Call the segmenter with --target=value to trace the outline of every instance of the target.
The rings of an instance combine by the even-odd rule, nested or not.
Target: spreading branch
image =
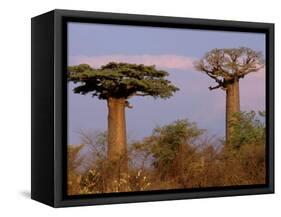
[[[264,61],[262,53],[253,50],[249,48],[241,47],[242,48],[224,49],[214,49],[209,52],[201,59],[195,63],[195,68],[199,71],[204,73],[218,83],[218,85],[209,87],[210,90],[216,89],[222,87],[226,87],[226,85],[230,83],[236,79],[240,79],[252,72],[256,72],[263,68],[264,68]]]
[[[98,69],[95,69],[86,64],[82,64],[68,67],[68,81],[80,84],[74,88],[74,93],[83,94],[91,93],[95,97],[106,100],[111,97],[116,98],[123,98],[128,99],[134,96],[151,96],[155,98],[168,98],[172,96],[174,92],[178,91],[180,89],[172,84],[169,80],[165,79],[169,74],[165,71],[156,69],[155,66],[147,66],[140,64],[119,63],[111,62],[102,66]],[[131,107],[128,103],[127,107]]]
[[[208,89],[211,90],[217,89],[221,87],[223,87],[223,85],[221,84],[219,84],[215,86],[209,86]]]

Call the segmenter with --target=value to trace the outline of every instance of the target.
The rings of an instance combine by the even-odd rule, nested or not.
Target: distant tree
[[[110,62],[98,69],[93,68],[86,64],[68,67],[68,79],[74,83],[79,82],[80,85],[74,88],[74,93],[83,94],[91,93],[93,97],[97,97],[102,100],[106,100],[108,107],[108,159],[113,162],[118,162],[122,171],[127,171],[127,165],[126,125],[125,116],[125,107],[132,108],[128,101],[131,98],[135,96],[151,96],[155,98],[169,98],[179,89],[166,79],[169,74],[165,71],[156,69],[155,66],[147,66],[135,64],[121,63]]]
[[[233,130],[230,124],[234,114],[240,111],[239,83],[239,80],[243,78],[250,73],[255,72],[259,70],[264,67],[264,61],[262,53],[252,50],[251,48],[241,47],[242,48],[220,49],[214,49],[206,53],[204,57],[195,63],[195,67],[197,70],[202,72],[217,82],[217,85],[213,87],[210,86],[209,89],[212,90],[220,88],[226,92],[226,141],[228,142],[232,135]]]
[[[152,135],[144,139],[143,143],[135,143],[134,146],[136,149],[150,153],[154,159],[153,165],[157,171],[161,173],[162,178],[173,178],[177,177],[180,179],[182,179],[184,175],[184,165],[185,158],[187,153],[192,150],[192,142],[202,134],[204,130],[198,128],[196,124],[187,120],[188,119],[182,119],[161,127],[156,127],[153,132]]]

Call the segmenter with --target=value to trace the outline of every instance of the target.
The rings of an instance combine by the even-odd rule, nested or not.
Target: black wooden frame
[[[274,24],[264,23],[196,19],[172,17],[137,15],[110,13],[78,11],[62,10],[54,10],[45,14],[32,18],[32,95],[32,129],[31,194],[31,198],[54,207],[119,203],[151,201],[228,196],[274,193]],[[266,149],[267,183],[263,185],[237,186],[194,189],[149,191],[143,192],[112,193],[96,195],[67,196],[66,192],[67,174],[66,166],[67,160],[67,83],[66,79],[67,61],[67,24],[69,22],[81,22],[143,26],[215,30],[247,32],[260,32],[266,34],[266,116],[267,145]]]

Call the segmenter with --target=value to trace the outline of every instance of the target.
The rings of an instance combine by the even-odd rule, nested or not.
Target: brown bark
[[[232,81],[227,83],[229,84],[226,85],[226,140],[227,144],[228,142],[232,136],[233,128],[231,125],[231,124],[234,120],[234,119],[233,115],[238,112],[240,112],[240,104],[239,85],[239,80],[240,79],[236,78]]]
[[[127,173],[127,154],[126,131],[126,127],[125,112],[126,102],[125,98],[110,98],[107,100],[108,106],[108,160],[112,163],[113,167],[112,173],[120,175],[122,173]]]

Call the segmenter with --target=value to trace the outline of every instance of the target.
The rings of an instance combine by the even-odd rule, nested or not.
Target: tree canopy
[[[231,82],[235,79],[239,79],[252,72],[255,72],[259,70],[264,67],[264,61],[262,53],[253,50],[250,48],[242,47],[240,48],[218,49],[214,49],[206,53],[204,57],[195,63],[195,68],[199,71],[203,72],[216,81],[218,85],[213,87],[209,87],[210,90],[212,90],[220,87],[225,88],[227,84]]]
[[[204,130],[198,128],[196,123],[192,122],[187,119],[183,119],[175,121],[170,124],[160,127],[156,127],[153,131],[152,135],[144,139],[144,143],[136,143],[133,145],[135,149],[146,151],[151,153],[155,159],[155,164],[159,164],[160,162],[165,164],[173,161],[176,157],[178,152],[181,145],[188,146],[192,145],[193,140],[197,139],[201,135],[204,133]]]
[[[133,96],[151,96],[155,98],[159,97],[162,98],[169,98],[175,92],[180,90],[169,81],[164,78],[169,75],[168,72],[161,70],[157,70],[155,66],[146,66],[142,64],[137,64],[119,63],[111,62],[105,65],[104,65],[97,69],[93,68],[89,65],[83,64],[68,67],[68,80],[81,83],[82,84],[74,88],[74,93],[86,94],[91,92],[92,94],[100,99],[107,99],[111,97],[116,98],[123,98],[127,99]]]

